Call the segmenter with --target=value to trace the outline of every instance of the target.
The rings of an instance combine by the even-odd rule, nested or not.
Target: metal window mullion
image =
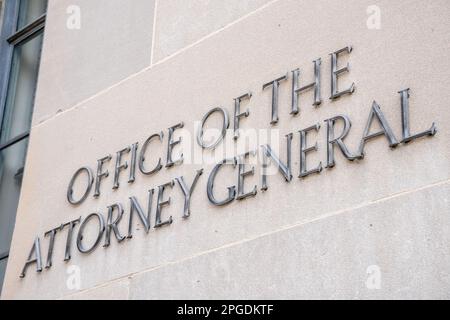
[[[13,138],[2,144],[0,144],[0,151],[1,151],[13,145],[14,144],[19,142],[29,137],[30,133],[29,131],[26,132],[21,134]]]
[[[9,257],[9,251],[5,251],[7,252],[0,253],[0,260],[1,260],[5,259]]]
[[[1,30],[0,41],[0,132],[3,125],[3,119],[9,80],[11,67],[11,63],[13,55],[13,46],[10,45],[7,40],[9,36],[15,32],[18,21],[19,9],[20,3],[16,0],[5,2],[3,17],[3,26],[0,26]]]
[[[20,30],[16,32],[11,36],[7,39],[7,42],[12,45],[18,45],[25,41],[34,36],[40,31],[44,28],[45,25],[46,15],[45,13],[38,18]]]

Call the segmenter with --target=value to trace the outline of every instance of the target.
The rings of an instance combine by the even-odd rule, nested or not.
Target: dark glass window
[[[11,0],[3,3],[0,22],[2,20],[0,44],[0,177],[0,294],[3,283],[15,222],[16,213],[19,200],[31,124],[43,37],[47,0]]]

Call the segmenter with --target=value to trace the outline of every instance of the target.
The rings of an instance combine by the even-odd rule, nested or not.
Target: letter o
[[[224,108],[216,107],[207,112],[204,116],[201,122],[201,126],[200,129],[197,134],[197,141],[200,146],[205,149],[212,149],[214,148],[222,141],[226,134],[226,130],[228,129],[229,125],[229,120],[227,112]],[[221,112],[223,117],[222,130],[220,137],[215,141],[206,146],[205,142],[203,140],[203,130],[205,123],[210,116],[216,112]]]
[[[93,177],[93,173],[91,169],[87,167],[83,167],[79,169],[78,169],[73,176],[70,181],[67,192],[67,198],[68,202],[74,205],[76,205],[82,203],[87,197],[90,191],[94,181]],[[88,178],[88,184],[84,193],[82,197],[78,200],[74,200],[73,197],[73,185],[78,176],[84,171],[87,172]]]
[[[103,216],[97,213],[93,213],[89,215],[88,215],[81,224],[78,232],[77,241],[77,246],[78,250],[82,253],[89,253],[95,249],[99,243],[105,230],[105,224]],[[89,248],[88,249],[84,248],[82,244],[83,234],[84,229],[87,223],[94,217],[97,217],[99,224],[98,236],[94,244]]]

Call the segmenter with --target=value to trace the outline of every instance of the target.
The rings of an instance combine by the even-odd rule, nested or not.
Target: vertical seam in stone
[[[156,34],[156,26],[157,12],[157,8],[158,0],[155,0],[154,7],[153,25],[152,36],[152,41],[150,59],[150,66],[154,65],[153,64],[154,53],[156,38],[155,40]]]
[[[245,20],[249,17],[261,11],[262,11],[271,6],[281,0],[272,0],[267,3],[259,7],[252,11],[247,13],[240,17],[230,22],[224,26],[212,32],[181,48],[165,57],[160,59],[152,65],[156,65],[164,62],[195,46],[210,38],[235,25]]]
[[[82,106],[89,101],[90,101],[110,90],[131,79],[151,69],[155,66],[163,63],[199,44],[206,40],[236,24],[261,11],[281,0],[273,0],[230,23],[227,25],[213,32],[189,45],[164,58],[157,61],[158,62],[153,63],[153,50],[155,39],[152,39],[151,60],[151,65],[144,68],[126,77],[112,85],[101,90],[89,97],[83,100],[76,103],[71,107],[51,116],[35,125],[36,128],[68,112],[73,111]],[[156,4],[157,0],[155,0],[154,23],[154,33],[156,25],[155,22],[157,8]]]

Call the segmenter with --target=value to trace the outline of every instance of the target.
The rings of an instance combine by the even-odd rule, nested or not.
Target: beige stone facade
[[[17,218],[1,299],[198,299],[295,299],[300,298],[351,299],[450,298],[450,169],[450,93],[448,89],[450,69],[450,3],[446,0],[427,2],[415,0],[388,1],[256,0],[203,1],[189,0],[134,0],[126,6],[121,0],[49,0],[48,11],[31,134]],[[256,174],[245,177],[245,191],[257,186],[257,195],[218,207],[207,199],[207,181],[216,162],[195,161],[193,154],[203,154],[196,140],[196,125],[214,106],[226,109],[233,129],[234,99],[251,91],[251,100],[242,101],[241,111],[249,110],[249,116],[240,120],[241,129],[272,130],[278,134],[280,160],[286,159],[285,135],[292,133],[292,182],[288,182],[277,172],[268,176],[268,190],[261,191],[261,164],[254,164]],[[62,224],[98,211],[106,219],[109,205],[122,203],[125,211],[119,229],[127,235],[131,195],[146,209],[149,189],[155,188],[150,229],[149,233],[135,214],[132,238],[119,242],[112,235],[110,247],[103,247],[104,233],[99,245],[89,254],[80,253],[76,245],[79,223],[74,230],[70,261],[64,262],[67,227],[56,234],[52,267],[37,273],[35,263],[28,267],[25,278],[19,277],[36,236],[40,238],[44,267],[50,238],[44,233]],[[374,99],[379,105],[399,143],[402,139],[402,117],[399,91],[410,88],[409,113],[412,134],[429,129],[434,121],[438,133],[390,148],[383,136],[367,141],[364,158],[349,162],[336,146],[334,168],[327,168],[327,120],[339,114],[348,115],[352,125],[344,144],[356,154]],[[151,142],[145,159],[149,169],[160,157],[164,168],[148,177],[137,170],[134,183],[128,183],[129,167],[121,172],[119,189],[112,189],[116,152],[139,142],[139,149],[151,134],[164,132],[163,143]],[[71,206],[66,197],[69,182],[76,170],[87,165],[96,174],[98,160],[111,153],[112,159],[103,166],[110,174],[101,181],[101,196],[94,198],[94,185],[85,202]],[[182,175],[189,185],[200,168],[204,170],[192,194],[189,218],[183,218],[184,196],[178,184],[166,188],[165,199],[171,196],[171,203],[162,210],[162,220],[172,217],[173,223],[154,229],[158,187]],[[299,115],[291,115],[293,70],[300,68],[302,86],[313,81],[313,60],[321,58],[321,105],[313,107],[313,90],[299,94]],[[308,144],[318,143],[318,151],[308,153],[307,161],[309,170],[322,161],[322,172],[299,179],[300,131],[319,122],[321,126],[318,132],[308,132]],[[348,46],[354,50],[339,55],[339,68],[349,63],[349,71],[338,76],[340,91],[355,83],[355,92],[331,101],[331,53]],[[226,167],[218,175],[213,188],[218,199],[227,197],[227,186],[237,185],[238,168]],[[174,160],[183,152],[184,163],[165,168],[169,128],[183,121],[184,130],[175,131],[174,140],[183,134],[183,140],[173,148]],[[272,91],[261,86],[287,73],[288,79],[279,84],[278,123],[270,125]],[[68,6],[75,4],[81,9],[80,29],[67,28]],[[84,243],[95,241],[97,225],[86,225]],[[219,146],[234,145],[231,132]],[[123,161],[131,161],[131,153],[123,155]]]

